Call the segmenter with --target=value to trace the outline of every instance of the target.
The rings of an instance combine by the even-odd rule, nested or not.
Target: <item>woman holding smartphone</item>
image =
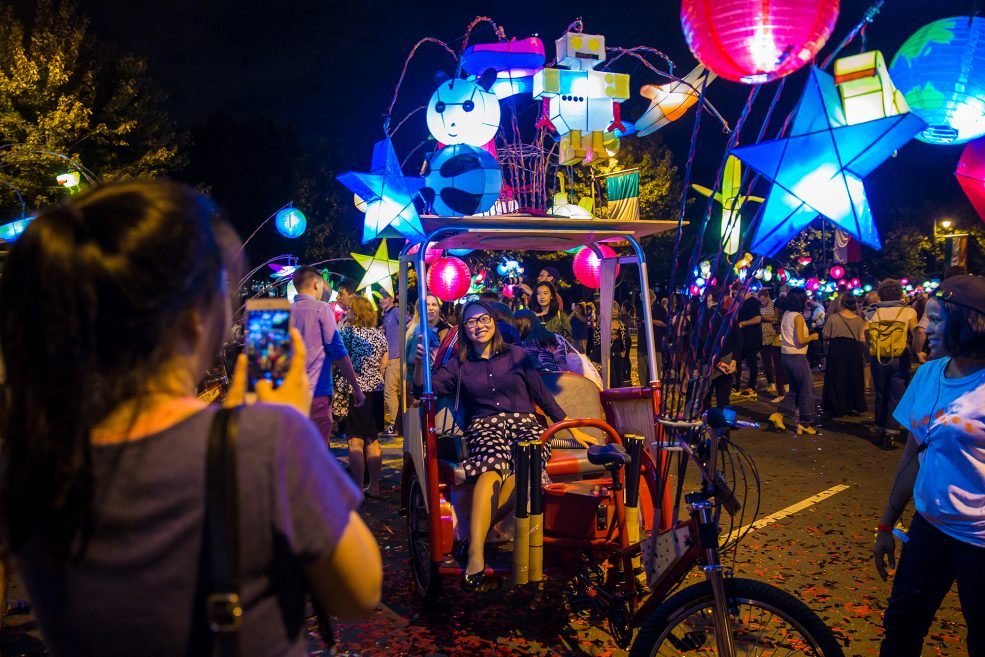
[[[108,185],[71,198],[65,205],[40,213],[11,249],[0,285],[0,346],[7,374],[0,409],[4,469],[0,481],[0,531],[3,545],[26,586],[50,654],[115,656],[208,654],[214,641],[205,612],[209,573],[203,566],[207,440],[216,410],[195,398],[196,385],[213,361],[231,324],[229,281],[239,280],[239,240],[205,197],[181,184],[140,182]],[[307,415],[311,401],[303,340],[292,328],[293,358],[280,388],[259,380],[256,393],[263,403],[239,409],[238,436],[240,655],[305,655],[305,597],[308,590],[329,613],[351,618],[368,613],[379,601],[383,570],[376,542],[356,511],[361,496],[330,454]],[[228,398],[235,404],[246,396],[246,356],[240,356]]]
[[[500,581],[485,576],[484,544],[495,513],[507,505],[513,492],[513,472],[512,445],[518,441],[538,439],[543,431],[534,412],[534,402],[555,422],[567,419],[522,347],[505,343],[496,325],[494,310],[483,301],[471,301],[465,305],[459,327],[458,354],[433,373],[432,390],[437,397],[456,395],[456,403],[464,405],[465,433],[469,456],[464,465],[468,480],[474,483],[471,511],[468,556],[463,585],[469,591],[489,591],[499,587]],[[423,342],[418,342],[414,374],[415,393],[419,396],[423,385],[422,361],[424,354]],[[585,447],[596,442],[592,437],[577,429],[571,429],[572,436]],[[550,458],[550,445],[544,445],[544,462]]]

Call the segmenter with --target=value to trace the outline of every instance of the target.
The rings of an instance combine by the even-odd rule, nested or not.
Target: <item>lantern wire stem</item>
[[[454,51],[445,42],[433,37],[424,37],[415,44],[405,60],[401,73],[395,86],[391,102],[387,110],[386,117],[384,121],[384,130],[388,129],[390,117],[392,116],[394,107],[397,101],[400,88],[405,78],[410,62],[415,55],[418,49],[425,43],[434,43],[442,47],[451,57],[453,62],[458,63],[458,57]]]
[[[845,47],[860,34],[862,34],[862,40],[864,45],[864,30],[867,25],[873,22],[884,4],[884,0],[876,0],[865,12],[862,19],[824,60],[820,67],[822,70],[827,69],[830,64]]]
[[[243,242],[237,256],[241,255],[245,249],[247,245],[263,226],[273,218],[281,211],[293,207],[293,201],[286,204],[267,217],[264,221],[260,223],[250,236]]]

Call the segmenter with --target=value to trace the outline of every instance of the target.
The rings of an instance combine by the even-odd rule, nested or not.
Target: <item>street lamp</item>
[[[933,242],[932,246],[933,262],[933,269],[936,274],[937,272],[937,254],[936,249],[939,239],[941,239],[938,234],[938,223],[935,219],[933,226]],[[945,231],[949,230],[953,224],[952,220],[948,219],[944,219],[939,222],[941,228]]]

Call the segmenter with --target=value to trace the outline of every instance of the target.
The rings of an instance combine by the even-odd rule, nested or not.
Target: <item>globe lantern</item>
[[[582,247],[575,255],[573,263],[573,272],[577,280],[583,285],[589,288],[596,289],[601,288],[601,260],[590,247]],[[599,243],[597,247],[605,258],[615,257],[616,253],[609,247]],[[619,271],[618,263],[616,269],[616,276]]]
[[[454,301],[466,295],[470,289],[471,281],[471,272],[466,264],[460,259],[453,257],[442,257],[435,260],[427,272],[426,280],[429,291],[443,301]]]
[[[904,96],[912,112],[927,123],[928,127],[916,138],[931,144],[960,144],[985,135],[985,18],[953,17],[932,22],[921,28],[904,43],[891,62],[889,73],[896,87]]]
[[[305,215],[299,210],[292,207],[281,209],[275,216],[275,226],[279,233],[285,237],[290,238],[296,238],[303,234],[306,228],[307,221]]]
[[[772,0],[768,3],[745,0],[718,0],[713,3],[702,0],[683,0],[680,17],[684,35],[692,52],[701,63],[715,74],[729,80],[750,84],[758,84],[786,76],[812,61],[832,33],[839,11],[839,0]]]
[[[845,276],[845,270],[841,265],[836,265],[830,268],[829,274],[832,278],[836,280],[841,279]]]

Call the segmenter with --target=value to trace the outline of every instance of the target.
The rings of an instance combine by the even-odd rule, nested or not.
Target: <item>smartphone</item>
[[[248,390],[254,391],[257,382],[263,379],[270,380],[275,388],[281,385],[289,367],[292,354],[292,344],[290,332],[291,322],[291,304],[287,299],[279,298],[248,300],[246,304],[246,350],[248,361]]]

